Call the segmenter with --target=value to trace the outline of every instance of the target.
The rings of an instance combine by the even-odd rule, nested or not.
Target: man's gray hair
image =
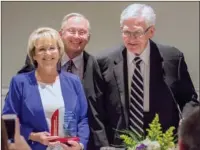
[[[83,15],[79,13],[72,13],[68,14],[65,16],[64,17],[61,24],[61,28],[62,30],[64,26],[68,20],[72,17],[80,17],[86,19],[88,23],[88,27],[89,31],[91,30],[90,23],[88,19]]]
[[[149,6],[145,4],[132,4],[130,5],[124,9],[122,13],[121,12],[120,24],[121,28],[123,26],[123,22],[128,19],[130,18],[143,17],[144,17],[146,24],[148,27],[154,25],[155,25],[156,19],[156,15],[154,11],[151,6]]]
[[[183,146],[188,150],[200,150],[200,106],[196,106],[192,113],[185,118],[182,122],[179,128],[179,137],[182,142]]]

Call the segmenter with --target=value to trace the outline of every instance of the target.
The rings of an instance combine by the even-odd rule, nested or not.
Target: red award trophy
[[[79,142],[79,137],[77,137],[77,127],[75,119],[75,114],[74,114],[70,111],[66,112],[65,109],[66,108],[59,108],[53,113],[51,117],[51,121],[50,132],[52,136],[59,136],[60,138],[52,141],[60,141],[62,143],[67,143],[69,141],[75,141]]]

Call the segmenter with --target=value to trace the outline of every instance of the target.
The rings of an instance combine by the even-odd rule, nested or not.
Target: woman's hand
[[[46,132],[39,132],[35,133],[31,133],[29,139],[32,139],[30,140],[35,141],[47,146],[52,146],[57,144],[60,142],[52,142],[50,141],[54,140],[58,138],[58,136],[50,136],[50,133]]]

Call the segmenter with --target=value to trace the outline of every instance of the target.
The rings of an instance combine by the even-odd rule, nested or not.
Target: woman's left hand
[[[78,142],[74,141],[68,141],[68,144],[71,146],[69,146],[65,144],[61,143],[61,145],[63,148],[63,150],[81,150],[82,148],[80,144]]]

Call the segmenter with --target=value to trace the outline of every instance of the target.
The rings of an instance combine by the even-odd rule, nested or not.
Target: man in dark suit
[[[92,120],[94,119],[93,115],[91,111],[91,103],[95,103],[99,99],[101,99],[102,94],[98,94],[100,93],[98,86],[101,78],[100,70],[97,62],[96,59],[84,50],[85,46],[88,44],[90,37],[90,24],[86,17],[81,14],[75,13],[70,13],[64,17],[61,26],[60,34],[64,43],[65,49],[65,53],[58,68],[75,74],[79,76],[82,81],[86,96],[89,105],[88,112],[88,119],[91,130],[94,128],[98,128],[98,124],[93,124]],[[34,69],[33,65],[31,65],[30,61],[27,57],[25,66],[21,69],[18,73],[28,72]],[[94,144],[92,132],[91,133],[90,138],[89,140],[87,149],[90,150],[94,150],[96,149]],[[35,64],[36,67],[38,65],[36,64]]]
[[[123,143],[119,138],[119,133],[117,130],[129,129],[139,136],[142,136],[146,134],[146,129],[157,113],[159,114],[160,122],[164,131],[171,126],[175,126],[177,129],[182,110],[186,103],[192,101],[197,102],[197,96],[189,75],[183,54],[177,49],[173,47],[157,44],[151,40],[155,31],[155,24],[156,16],[153,9],[149,6],[142,4],[134,4],[129,6],[122,12],[120,21],[121,27],[122,37],[124,44],[112,50],[107,50],[98,60],[104,81],[100,85],[105,97],[104,101],[98,102],[101,104],[92,107],[98,108],[95,112],[97,117],[96,122],[100,124],[102,128],[101,133],[106,133],[101,135],[96,133],[97,139],[104,141],[102,144],[119,146]]]

